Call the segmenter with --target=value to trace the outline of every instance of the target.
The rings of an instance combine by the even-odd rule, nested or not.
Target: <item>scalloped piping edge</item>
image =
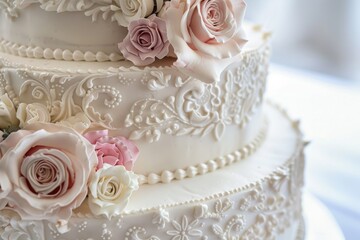
[[[225,192],[221,192],[210,195],[202,198],[170,204],[164,204],[154,207],[150,208],[146,208],[130,211],[124,212],[116,218],[122,218],[125,216],[149,213],[161,209],[171,208],[188,205],[199,204],[219,198],[222,198],[248,190],[259,184],[261,184],[274,178],[277,172],[285,167],[286,168],[290,168],[294,163],[294,161],[300,157],[305,147],[307,146],[308,142],[304,140],[302,131],[300,129],[300,122],[292,119],[286,110],[279,105],[275,103],[270,100],[266,100],[268,104],[273,107],[277,110],[286,118],[292,123],[293,131],[294,129],[297,135],[297,139],[296,148],[292,156],[289,157],[288,160],[278,167],[272,172],[257,181]],[[91,214],[77,213],[73,213],[73,216],[81,218],[86,217],[91,217],[97,219],[102,219],[102,217],[94,216]]]
[[[29,58],[42,59],[47,59],[60,60],[71,61],[100,62],[115,62],[120,61],[125,59],[120,53],[115,53],[107,54],[101,51],[94,53],[90,51],[83,52],[79,50],[72,51],[70,50],[65,50],[58,48],[54,50],[49,48],[34,47],[15,43],[1,39],[0,40],[0,51],[6,53],[17,56]]]
[[[260,147],[266,138],[268,127],[268,120],[264,120],[264,125],[255,138],[249,143],[243,147],[231,153],[221,157],[218,157],[214,159],[194,166],[190,166],[185,169],[177,169],[174,171],[164,170],[161,174],[151,173],[147,175],[138,175],[140,185],[148,184],[152,185],[160,183],[169,183],[176,180],[182,180],[186,178],[192,178],[199,175],[203,175],[223,168],[231,165],[242,160],[246,159],[257,151]]]

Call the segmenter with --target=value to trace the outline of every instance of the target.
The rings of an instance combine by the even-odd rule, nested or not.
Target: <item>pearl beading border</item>
[[[152,185],[160,183],[169,183],[176,180],[182,180],[186,178],[192,178],[199,175],[203,175],[223,168],[232,164],[246,159],[253,154],[260,148],[266,137],[269,123],[266,119],[264,125],[256,137],[249,143],[243,147],[231,153],[226,155],[194,166],[190,166],[185,169],[178,169],[174,171],[164,170],[161,174],[151,173],[147,175],[138,175],[140,185],[148,184]]]
[[[107,54],[101,51],[94,53],[90,51],[83,52],[79,50],[72,51],[70,50],[65,50],[58,48],[56,49],[44,48],[37,46],[36,47],[18,44],[0,38],[0,52],[7,53],[16,56],[31,58],[40,59],[48,59],[59,60],[72,61],[99,62],[116,62],[124,60],[124,58],[121,54],[117,53]]]
[[[37,46],[30,46],[16,43],[0,38],[0,52],[10,54],[16,56],[36,59],[40,59],[72,61],[81,62],[81,61],[88,62],[115,62],[124,61],[125,59],[122,54],[114,52],[109,54],[107,54],[101,51],[96,52],[96,53],[89,51],[84,52],[79,50],[72,51],[72,50],[58,48],[54,49],[48,48],[44,48]],[[259,48],[260,49],[264,47],[271,36],[271,32],[264,32],[262,35],[263,42]],[[251,28],[256,32],[262,31],[262,27],[259,25],[255,25]],[[250,54],[258,49],[254,50],[250,50],[245,52],[245,54]]]

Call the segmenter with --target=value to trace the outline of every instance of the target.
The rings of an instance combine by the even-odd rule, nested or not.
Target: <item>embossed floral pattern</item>
[[[189,223],[187,216],[183,216],[180,223],[174,220],[172,221],[172,225],[174,228],[174,230],[168,230],[167,233],[170,236],[172,236],[171,240],[189,240],[194,238],[192,237],[200,237],[203,235],[201,230],[197,229],[199,222],[197,219]]]
[[[166,224],[169,222],[170,222],[169,212],[164,209],[159,209],[158,211],[154,213],[152,221],[153,224],[157,224],[159,229],[164,229]]]

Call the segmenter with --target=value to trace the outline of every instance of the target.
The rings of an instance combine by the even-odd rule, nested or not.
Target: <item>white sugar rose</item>
[[[97,162],[97,157],[93,146],[79,134],[72,129],[52,124],[40,123],[42,124],[33,124],[26,126],[24,130],[20,130],[12,133],[0,144],[0,150],[4,154],[0,162],[0,174],[1,172],[0,185],[2,194],[8,204],[7,207],[18,213],[23,220],[48,220],[52,222],[65,222],[72,216],[72,210],[80,206],[86,197],[88,192],[88,183],[90,176],[94,173]]]
[[[93,178],[90,183],[89,187],[90,191],[88,199],[88,202],[90,209],[94,215],[104,215],[108,218],[119,215],[125,208],[127,204],[132,193],[139,188],[138,177],[132,172],[126,170],[124,166],[119,165],[115,166],[112,166],[108,164],[104,164],[104,167],[98,170]]]
[[[13,126],[18,126],[19,122],[17,118],[16,117],[16,112],[15,107],[13,103],[6,93],[5,95],[0,96],[0,129],[4,129]]]
[[[120,26],[128,27],[131,21],[138,20],[149,16],[153,13],[160,11],[160,10],[163,5],[164,0],[155,0],[157,1],[151,0],[115,0],[117,6],[113,5],[112,6],[112,10],[117,12],[114,16]]]
[[[243,29],[243,21],[246,5],[244,0],[175,0],[166,3],[160,15],[167,21],[168,35],[169,41],[174,49],[175,54],[177,58],[175,65],[181,69],[195,77],[207,82],[219,81],[221,73],[230,65],[239,60],[237,58],[246,42],[245,35]],[[202,66],[209,66],[205,68]]]
[[[32,103],[28,104],[24,103],[21,103],[18,108],[17,111],[16,115],[19,121],[20,121],[20,125],[18,125],[22,128],[29,124],[31,124],[39,122],[49,123],[51,120],[50,114],[46,106],[42,104],[38,103]]]

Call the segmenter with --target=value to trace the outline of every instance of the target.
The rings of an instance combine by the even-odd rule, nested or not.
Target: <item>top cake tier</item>
[[[44,0],[8,0],[0,2],[0,51],[23,57],[53,59],[59,60],[97,62],[130,60],[135,66],[147,66],[157,60],[170,56],[177,58],[176,65],[197,77],[206,77],[209,81],[218,79],[222,71],[231,64],[244,48],[248,38],[245,34],[243,20],[246,5],[244,1],[235,1],[231,0],[223,1],[145,0],[131,1],[109,0],[58,0],[54,1]],[[198,67],[205,64],[214,66],[205,71]]]

